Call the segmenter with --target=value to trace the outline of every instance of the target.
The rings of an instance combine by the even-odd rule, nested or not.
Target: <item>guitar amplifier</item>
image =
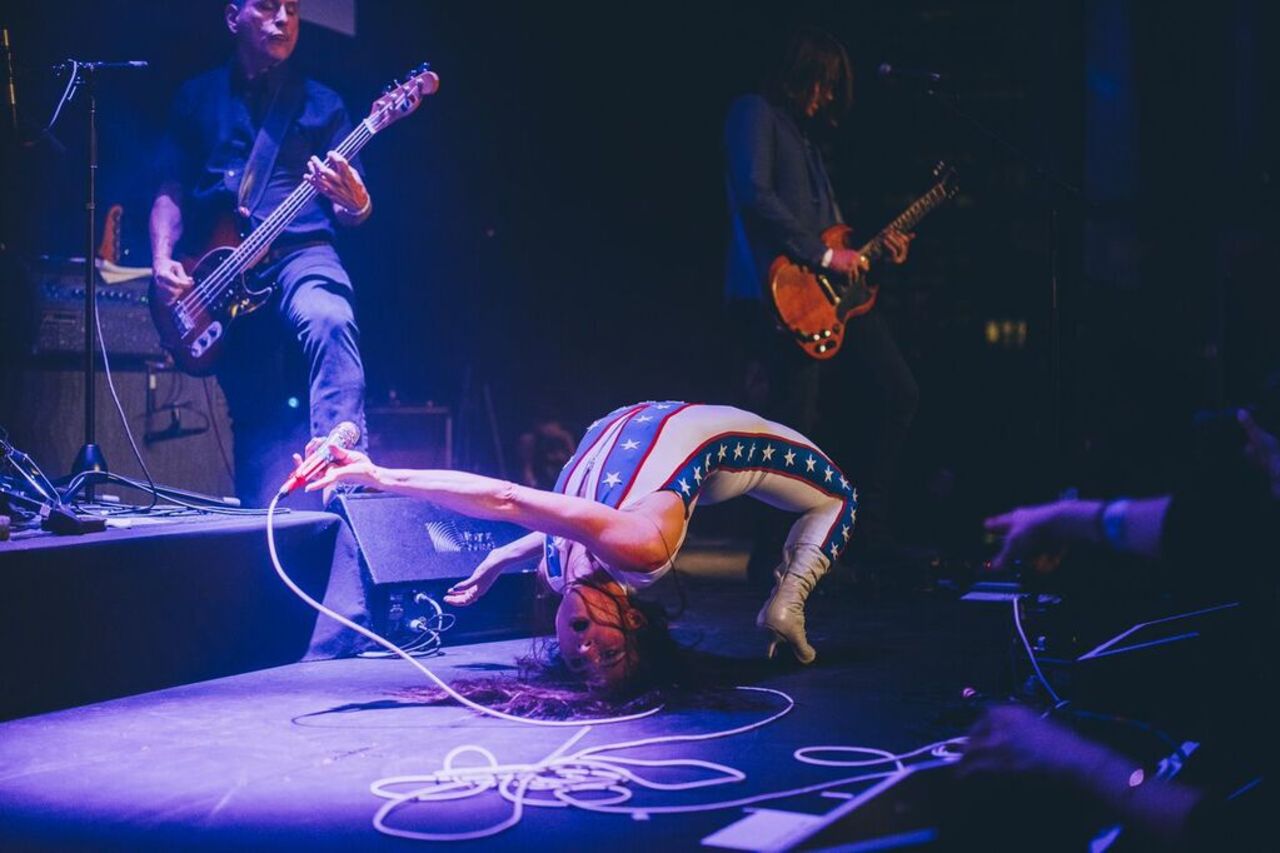
[[[83,354],[85,343],[84,260],[43,258],[27,266],[28,288],[33,297],[34,326],[29,355]],[[148,291],[150,280],[150,270],[106,267],[109,280],[104,279],[104,269],[98,269],[95,290],[103,340],[110,355],[136,359],[160,359],[166,357],[150,317]]]

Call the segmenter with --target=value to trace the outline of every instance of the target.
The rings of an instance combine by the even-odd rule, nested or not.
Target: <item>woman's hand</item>
[[[501,572],[502,561],[494,556],[498,552],[494,551],[478,566],[469,577],[456,583],[447,590],[444,599],[445,603],[455,606],[468,606],[474,603],[487,592]]]
[[[337,484],[342,483],[375,487],[379,484],[376,476],[379,469],[363,452],[356,450],[347,450],[335,445],[330,447],[330,453],[334,461],[325,471],[322,476],[306,485],[305,491],[310,492],[328,488]],[[311,439],[304,452],[309,456],[325,439]],[[296,466],[303,462],[303,456],[295,453],[293,457]]]

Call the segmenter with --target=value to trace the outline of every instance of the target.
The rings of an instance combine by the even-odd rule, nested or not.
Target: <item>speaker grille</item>
[[[339,495],[337,502],[339,514],[346,518],[356,539],[373,584],[381,584],[430,579],[462,578],[468,576],[492,549],[513,541],[528,532],[517,525],[474,519],[445,510],[426,502],[396,495],[358,494]],[[506,573],[526,572],[536,570],[536,557],[507,568]]]

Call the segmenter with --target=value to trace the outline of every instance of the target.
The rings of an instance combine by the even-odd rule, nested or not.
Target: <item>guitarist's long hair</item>
[[[845,48],[833,35],[821,29],[806,26],[794,29],[766,75],[763,88],[766,97],[792,114],[797,120],[806,121],[805,111],[816,84],[832,91],[833,100],[823,103],[813,121],[835,128],[852,105],[852,68]]]

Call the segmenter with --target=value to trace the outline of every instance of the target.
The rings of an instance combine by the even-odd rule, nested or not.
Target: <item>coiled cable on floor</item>
[[[274,568],[286,586],[310,606],[409,662],[460,704],[485,715],[512,722],[548,727],[578,726],[579,730],[542,760],[531,763],[502,764],[491,750],[473,743],[453,748],[444,758],[442,768],[434,773],[385,777],[370,784],[370,792],[386,801],[373,817],[373,826],[384,835],[423,841],[466,841],[491,837],[519,824],[527,807],[575,808],[599,813],[624,814],[640,819],[659,814],[683,814],[737,808],[891,777],[907,771],[908,761],[928,754],[936,760],[916,768],[959,760],[955,747],[967,739],[952,738],[899,754],[872,748],[843,745],[803,747],[792,754],[796,761],[813,765],[866,769],[870,772],[718,802],[681,805],[629,806],[635,788],[667,792],[678,792],[746,781],[747,775],[735,767],[696,758],[646,759],[616,754],[622,751],[658,745],[692,743],[732,737],[766,727],[794,709],[795,701],[785,692],[765,687],[741,686],[734,689],[782,699],[783,707],[757,721],[715,732],[649,737],[568,751],[597,725],[625,722],[652,716],[663,706],[635,714],[597,720],[550,721],[519,717],[489,708],[462,696],[409,653],[388,640],[323,606],[298,587],[282,568],[276,548],[273,523],[278,495],[267,509],[268,544]],[[508,816],[486,827],[463,832],[429,832],[392,825],[391,820],[414,805],[426,806],[474,797],[493,792],[512,805]],[[705,771],[707,775],[689,781],[665,782],[644,774],[647,769]],[[832,757],[842,753],[859,756],[847,759]],[[475,764],[464,761],[470,756],[480,759]]]
[[[630,805],[634,788],[668,792],[684,791],[746,781],[746,773],[724,764],[693,758],[647,759],[618,755],[620,751],[648,746],[728,738],[769,725],[792,710],[795,701],[782,691],[758,687],[737,687],[741,690],[773,695],[785,701],[783,708],[753,723],[721,731],[691,735],[670,735],[609,744],[568,752],[592,727],[584,727],[541,761],[503,765],[491,751],[475,744],[456,747],[445,756],[442,768],[434,773],[387,777],[371,784],[372,793],[387,800],[376,813],[373,826],[386,835],[421,841],[469,841],[493,836],[519,824],[527,807],[575,808],[599,813],[624,814],[639,819],[661,814],[686,814],[735,808],[889,778],[914,768],[951,763],[960,757],[955,747],[966,739],[958,737],[899,754],[872,748],[845,746],[814,746],[797,749],[792,756],[802,763],[833,767],[855,767],[869,771],[799,787],[761,793],[723,801],[682,805]],[[412,805],[429,806],[492,793],[512,804],[508,816],[484,828],[458,832],[431,832],[391,825],[391,818],[399,813],[402,821]],[[680,782],[663,782],[643,774],[642,769],[707,771],[701,778]],[[845,759],[812,757],[811,752],[848,753],[872,758]],[[907,763],[926,754],[936,760],[911,765]],[[479,757],[479,763],[466,763],[465,757]]]

